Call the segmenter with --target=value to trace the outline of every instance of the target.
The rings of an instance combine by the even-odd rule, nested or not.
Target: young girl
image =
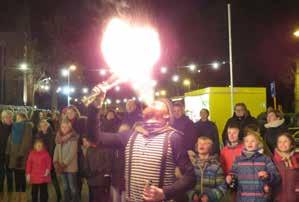
[[[299,201],[299,181],[298,183],[299,177],[299,153],[295,153],[295,141],[292,136],[288,133],[283,133],[278,136],[277,141],[277,146],[275,150],[273,160],[276,165],[281,176],[281,186],[277,190],[277,194],[274,201],[281,202],[294,202]]]
[[[50,172],[51,168],[51,158],[45,147],[43,142],[42,139],[36,139],[34,143],[34,150],[30,152],[29,156],[26,163],[26,174],[27,182],[31,184],[32,184],[32,202],[47,202],[48,200],[48,193],[47,186],[48,184],[51,180]]]
[[[262,153],[263,149],[263,143],[261,139],[260,134],[254,131],[248,130],[246,135],[244,138],[244,148],[242,152],[241,156],[237,157],[233,164],[232,169],[230,173],[226,178],[226,182],[230,185],[233,180],[233,176],[237,178],[237,201],[243,202],[247,201],[264,202],[269,201],[270,197],[269,198],[270,185],[272,187],[278,183],[280,178],[275,166],[269,157],[266,156]]]
[[[196,184],[192,191],[188,193],[189,198],[189,202],[195,202],[200,201],[204,202],[211,201],[219,201],[224,195],[226,191],[226,187],[223,170],[219,162],[216,157],[211,155],[213,147],[213,143],[211,139],[207,137],[203,136],[198,138],[196,152],[197,150],[198,154],[193,155],[189,153],[190,159],[194,167],[196,178]]]
[[[56,172],[62,176],[62,180],[64,195],[64,201],[73,202],[79,202],[79,195],[77,186],[78,186],[77,180],[78,164],[78,140],[79,136],[73,131],[71,122],[67,119],[63,119],[61,123],[60,128],[56,136],[56,145],[54,153],[53,161]]]

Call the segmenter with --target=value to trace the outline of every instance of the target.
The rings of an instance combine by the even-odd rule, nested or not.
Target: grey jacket
[[[62,144],[56,144],[55,151],[54,149],[53,163],[55,164],[56,162],[66,165],[66,167],[63,172],[68,172],[73,173],[78,172],[78,142],[79,136],[76,134],[64,143]]]

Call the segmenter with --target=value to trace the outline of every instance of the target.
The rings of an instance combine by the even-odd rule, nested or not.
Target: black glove
[[[23,156],[19,157],[18,156],[16,163],[16,168],[22,168],[23,164],[24,158]]]

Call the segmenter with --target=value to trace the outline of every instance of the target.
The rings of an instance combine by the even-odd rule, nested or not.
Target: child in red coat
[[[299,201],[299,153],[295,153],[295,141],[293,137],[288,133],[283,133],[278,136],[277,141],[276,148],[275,148],[273,160],[281,176],[281,187],[275,191],[277,194],[274,201],[281,202],[295,202]]]
[[[51,169],[51,158],[49,154],[46,150],[43,142],[41,139],[37,139],[34,143],[34,150],[31,151],[28,157],[26,164],[26,176],[28,183],[32,184],[32,202],[47,202],[48,200],[48,193],[47,186],[51,179],[50,173]],[[40,196],[39,200],[38,201],[38,196]]]

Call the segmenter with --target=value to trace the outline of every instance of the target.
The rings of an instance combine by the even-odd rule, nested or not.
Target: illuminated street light
[[[116,101],[116,104],[120,104],[121,102],[118,98]]]
[[[152,80],[151,83],[151,84],[153,87],[157,86],[157,82],[158,83],[156,80]]]
[[[22,71],[26,71],[30,68],[28,68],[28,64],[26,63],[21,63],[20,66],[19,70],[20,69]]]
[[[125,97],[123,100],[124,103],[127,103],[127,99]]]
[[[77,98],[73,101],[78,102],[78,99]]]
[[[71,93],[74,93],[75,92],[75,88],[73,87],[71,87],[70,90]]]
[[[74,65],[70,65],[69,68],[70,71],[74,71],[78,68]]]
[[[50,86],[49,85],[45,85],[44,88],[45,91],[49,91],[50,90]]]
[[[196,65],[195,64],[191,64],[187,66],[190,70],[191,71],[195,71],[196,67]]]
[[[108,98],[107,97],[106,102],[108,105],[112,103],[112,101]]]
[[[87,94],[89,91],[89,89],[87,88],[82,88],[82,92],[83,94]]]
[[[120,91],[120,86],[116,86],[115,89],[117,92]]]
[[[161,90],[160,93],[161,96],[166,96],[167,92],[166,90]]]
[[[297,30],[292,34],[296,37],[299,37],[299,29]]]
[[[212,65],[213,69],[217,70],[219,67],[221,65],[217,62],[213,62]]]
[[[158,96],[156,97],[160,96],[160,92],[155,92],[155,96]]]
[[[167,67],[161,67],[160,71],[161,71],[162,74],[166,74],[167,72]]]
[[[185,86],[190,86],[191,82],[189,79],[184,79],[183,84]]]
[[[68,77],[70,73],[71,72],[67,69],[63,69],[62,68],[61,73],[63,77]]]
[[[199,73],[202,71],[199,69],[196,71]]]
[[[56,91],[56,93],[58,93],[62,90],[61,87],[58,87]]]
[[[132,97],[132,101],[133,99],[135,102],[136,98],[137,97]]]
[[[179,80],[179,76],[177,75],[173,75],[172,80],[174,82],[178,82]]]

